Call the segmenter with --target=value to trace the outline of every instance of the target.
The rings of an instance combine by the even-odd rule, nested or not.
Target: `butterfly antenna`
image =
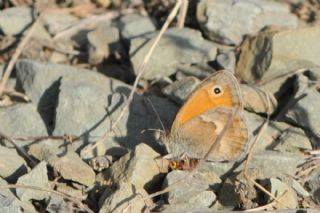
[[[148,97],[147,100],[150,104],[152,108],[152,109],[154,112],[157,118],[157,119],[159,122],[161,126],[163,132],[165,132],[165,128],[163,122],[162,122],[159,114],[154,106],[152,102]]]

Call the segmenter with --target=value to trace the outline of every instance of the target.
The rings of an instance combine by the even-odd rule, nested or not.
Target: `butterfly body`
[[[169,152],[174,158],[179,158],[179,156],[186,154],[189,158],[202,159],[208,152],[207,160],[214,161],[234,161],[240,158],[247,148],[247,144],[249,137],[247,126],[242,112],[243,108],[242,103],[240,87],[233,75],[227,71],[220,71],[215,73],[203,81],[196,90],[192,93],[178,113],[172,126],[170,137],[166,144]],[[217,138],[221,133],[232,114],[232,120],[230,124],[224,132],[221,141],[217,142]],[[210,150],[211,145],[214,145],[214,149]]]

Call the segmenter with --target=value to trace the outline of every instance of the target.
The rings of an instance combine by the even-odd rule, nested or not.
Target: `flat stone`
[[[205,64],[209,61],[215,60],[217,50],[216,46],[212,43],[203,39],[200,32],[186,28],[181,29],[175,28],[170,28],[163,36],[148,63],[146,67],[146,72],[141,76],[148,80],[169,76],[175,73],[179,67],[183,65],[200,64]],[[149,50],[156,37],[156,33],[147,37],[139,37],[131,40],[131,46],[130,50],[131,60],[133,64],[135,75],[139,71],[138,68]]]
[[[318,168],[314,169],[316,170],[311,171],[313,172],[309,175],[309,180],[307,182],[308,187],[310,190],[310,194],[311,194],[314,201],[318,204],[320,204],[320,177],[320,169]]]
[[[316,135],[320,135],[320,119],[318,109],[318,104],[320,100],[320,95],[318,89],[314,86],[312,86],[308,88],[298,88],[298,90],[295,96],[295,101],[296,99],[297,103],[293,104],[288,110],[285,116],[288,119],[296,125],[302,127],[303,129],[311,131],[312,133]],[[318,146],[317,142],[315,140],[313,145]]]
[[[260,176],[256,178],[263,179],[272,177],[279,178],[285,178],[289,176],[294,176],[297,170],[299,165],[300,165],[304,162],[305,158],[303,154],[282,152],[266,150],[262,151],[253,151],[253,155],[251,160],[249,163],[249,169],[253,169],[259,171]],[[220,177],[224,175],[228,174],[232,171],[233,172],[239,172],[243,170],[243,164],[233,169],[234,163],[233,162],[225,163],[216,162],[212,162],[212,168],[215,173]]]
[[[117,23],[118,26],[121,32],[122,37],[126,39],[133,39],[137,37],[142,37],[155,32],[156,28],[153,23],[150,17],[142,16],[135,14],[131,14],[121,17],[121,18]]]
[[[257,113],[263,113],[268,114],[266,113],[272,114],[277,109],[278,105],[277,101],[274,95],[268,92],[261,90],[257,87],[252,86],[245,84],[241,84],[240,87],[241,87],[241,91],[243,95],[244,108],[249,111]]]
[[[303,129],[296,127],[290,125],[284,122],[279,122],[271,121],[268,125],[260,134],[260,139],[255,146],[254,151],[255,152],[266,150],[271,150],[278,151],[283,153],[287,152],[288,153],[295,153],[300,154],[303,152],[300,150],[312,150],[312,144],[308,136]],[[250,124],[250,130],[254,132],[256,136],[263,121],[261,117],[259,124],[259,117],[251,114],[250,116],[247,116]],[[255,123],[254,119],[257,119]],[[245,114],[248,115],[248,113]]]
[[[292,182],[291,187],[292,185],[292,188],[296,191],[297,195],[301,196],[305,198],[310,196],[310,193],[305,189],[304,188],[297,180],[293,179]]]
[[[16,35],[22,33],[32,22],[32,9],[29,7],[13,7],[0,11],[0,28],[2,32],[6,35]]]
[[[14,148],[7,148],[3,146],[0,146],[0,176],[10,182],[13,183],[21,176],[28,172],[28,166],[27,166],[25,161],[24,160],[17,152]]]
[[[256,38],[247,39],[242,46],[241,53],[237,66],[236,72],[239,77],[246,82],[253,83],[258,80],[266,81],[271,79],[274,77],[279,76],[293,70],[297,70],[301,68],[311,68],[319,65],[320,63],[316,56],[320,54],[320,44],[317,42],[320,35],[320,29],[317,27],[307,27],[304,28],[280,31],[269,31],[259,34]],[[274,93],[278,91],[281,84],[287,78],[282,78],[278,85],[280,86],[265,86],[264,89],[269,92]]]
[[[54,35],[66,29],[71,26],[77,22],[78,18],[74,16],[69,13],[48,13],[43,17],[43,21],[44,25],[48,30],[51,35]]]
[[[160,154],[156,152],[150,147],[144,143],[138,145],[131,151],[122,157],[117,161],[108,169],[102,173],[101,179],[103,180],[111,178],[115,184],[128,183],[132,184],[139,188],[144,188],[149,189],[153,187],[157,182],[161,176],[163,176],[161,167],[162,167],[161,161]]]
[[[82,160],[77,153],[69,152],[67,154],[60,158],[55,161],[53,166],[55,170],[59,172],[64,179],[71,180],[87,186],[89,186],[93,184],[95,180],[95,174],[91,167],[84,162]]]
[[[75,142],[71,143],[66,142],[62,139],[47,139],[43,140],[38,143],[34,143],[29,146],[28,150],[28,154],[32,156],[40,161],[46,161],[49,165],[53,166],[56,161],[62,156],[66,154],[67,152],[74,151],[74,152],[79,148],[79,144]]]
[[[26,174],[22,176],[18,179],[17,184],[40,187],[41,188],[48,188],[49,183],[48,179],[47,170],[47,163],[43,161],[42,161],[27,174]],[[35,190],[33,189],[17,188],[16,191],[17,196],[19,197],[21,201],[28,201],[32,199],[35,200],[40,200],[47,199],[50,195],[50,193],[48,192]]]
[[[51,194],[49,203],[47,204],[46,211],[50,213],[54,213],[58,212],[63,213],[68,213],[72,211],[72,210],[68,204],[61,196],[53,195],[52,196]]]
[[[297,196],[294,190],[289,186],[285,183],[276,178],[270,178],[270,182],[269,182],[271,190],[270,191],[274,196],[278,198],[278,200],[282,203],[276,202],[275,203],[275,204],[271,210],[273,210],[273,208],[278,209],[287,209],[288,207],[291,209],[296,209],[298,205],[298,201]],[[287,206],[283,206],[284,203]],[[270,201],[272,199],[271,197]]]
[[[31,99],[34,104],[38,105],[38,110],[48,125],[51,124],[51,130],[55,136],[71,135],[78,136],[82,136],[80,141],[74,141],[79,144],[94,142],[106,132],[110,127],[113,121],[116,120],[129,94],[131,87],[119,81],[91,71],[68,66],[29,60],[19,60],[16,66],[18,80],[26,93]],[[132,103],[117,127],[104,142],[106,149],[123,146],[131,148],[142,141],[145,141],[157,150],[161,149],[160,145],[156,142],[153,132],[143,130],[152,129],[158,129],[162,128],[159,122],[155,122],[157,117],[151,104],[152,103],[159,115],[161,120],[166,128],[169,128],[174,118],[177,108],[174,104],[165,99],[153,96],[145,97],[135,95]]]
[[[36,211],[33,206],[33,205],[28,202],[23,202],[18,199],[13,193],[10,189],[1,189],[0,192],[0,212],[9,212],[7,213],[16,212],[22,212],[20,208],[24,209],[25,212],[36,212]],[[6,185],[8,184],[4,179],[0,178],[0,184],[2,185]]]
[[[99,211],[101,213],[107,212],[114,213],[123,213],[138,212],[142,212],[148,207],[149,206],[147,205],[152,203],[152,201],[148,199],[142,199],[147,197],[148,195],[146,191],[142,188],[137,187],[129,183],[121,183],[115,192],[114,192],[110,195],[104,200],[101,201],[102,205]],[[109,194],[109,191],[106,192]]]
[[[228,52],[223,52],[217,55],[216,60],[217,64],[221,67],[220,68],[228,70],[233,71],[235,70],[236,62],[236,56],[234,51],[226,51]]]
[[[206,36],[212,40],[231,45],[237,45],[241,43],[244,36],[248,34],[254,34],[268,26],[275,26],[280,27],[295,28],[298,23],[297,17],[290,13],[288,5],[276,1],[258,0],[244,0],[240,1],[228,0],[201,0],[197,7],[197,19]]]
[[[200,170],[194,171],[194,173],[190,174],[190,171],[186,171],[174,170],[167,175],[164,182],[164,188],[169,187],[172,189],[167,193],[167,199],[170,204],[188,204],[188,207],[192,207],[192,209],[198,207],[198,208],[207,207],[211,206],[216,199],[214,192],[210,189],[210,185],[213,185],[221,183],[220,178],[216,174],[209,170]]]
[[[166,212],[170,213],[175,212],[191,212],[189,211],[196,212],[208,212],[212,211],[212,209],[208,207],[202,207],[194,203],[179,203],[177,204],[163,205],[160,210],[162,212]],[[210,196],[210,193],[213,193],[211,192],[203,192],[199,194],[203,195],[206,194]]]
[[[172,100],[178,104],[182,104],[196,87],[200,84],[200,80],[194,77],[190,76],[191,77],[186,77],[180,80],[178,80],[167,86],[163,89],[163,93],[169,97]]]
[[[126,101],[131,89],[128,85],[114,79],[104,77],[97,73],[80,71],[75,75],[70,75],[66,76],[62,79],[60,87],[59,102],[56,110],[54,135],[75,135],[82,136],[85,143],[94,142],[109,130],[112,124],[118,117]],[[107,150],[117,147],[126,147],[130,149],[142,141],[145,141],[155,149],[160,150],[160,146],[155,140],[153,132],[149,131],[141,132],[148,129],[162,129],[160,122],[157,122],[157,117],[152,106],[153,105],[165,127],[169,128],[175,115],[177,109],[174,104],[165,99],[152,96],[146,97],[135,95],[129,109],[125,111],[124,115],[118,125],[104,142],[105,146]],[[82,157],[87,158],[85,153],[80,153]],[[94,108],[91,106],[94,102]]]
[[[91,31],[87,34],[88,42],[87,46],[89,57],[89,63],[95,65],[100,64],[105,59],[112,53],[118,53],[122,51],[121,46],[119,42],[120,38],[119,30],[115,27],[114,27],[109,24],[99,24],[95,29]]]
[[[19,104],[12,106],[4,108],[0,108],[0,112],[1,122],[0,131],[13,138],[18,137],[27,137],[46,136],[48,135],[46,127],[39,113],[38,113],[36,105],[32,103],[26,104]],[[31,141],[19,141],[16,143],[20,146],[27,145]]]

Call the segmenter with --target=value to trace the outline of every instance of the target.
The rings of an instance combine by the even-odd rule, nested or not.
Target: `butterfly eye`
[[[224,92],[222,87],[218,85],[217,85],[212,88],[212,92],[214,96],[218,97],[222,95],[223,95]]]

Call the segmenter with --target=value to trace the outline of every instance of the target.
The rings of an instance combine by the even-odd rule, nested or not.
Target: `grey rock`
[[[59,183],[55,183],[56,189],[58,191],[64,193],[80,200],[86,199],[86,195],[87,195],[85,191],[83,191],[83,187],[79,187],[79,189],[78,190],[75,186],[75,184],[70,185],[67,183],[63,183],[57,182]]]
[[[9,206],[5,207],[1,206],[0,209],[1,212],[4,213],[22,213],[22,211],[20,207],[18,206]]]
[[[177,72],[175,76],[177,80],[181,80],[186,77],[189,76],[193,76],[199,79],[204,79],[216,71],[216,70],[209,66],[209,64],[193,64],[195,65],[185,64],[187,65],[183,65],[179,66],[179,70]]]
[[[196,87],[200,84],[200,80],[194,77],[190,77],[192,76],[188,77],[178,80],[171,84],[167,86],[163,89],[163,93],[169,97],[170,99],[174,101],[178,104],[182,104]]]
[[[257,149],[260,147],[260,150],[264,145],[266,149],[273,150],[282,152],[297,153],[301,153],[301,150],[312,150],[312,144],[310,140],[304,131],[300,128],[295,127],[283,122],[271,122],[263,134],[261,140],[263,143],[258,144]]]
[[[20,184],[32,186],[43,188],[47,188],[49,183],[47,173],[47,166],[46,162],[42,161],[27,174],[26,174],[22,176],[18,179],[17,184]],[[46,199],[50,196],[49,192],[42,191],[38,191],[33,189],[17,188],[16,191],[17,195],[20,199],[22,201],[28,201],[32,199],[37,200],[41,200]]]
[[[44,122],[39,114],[35,105],[31,103],[26,104],[20,104],[5,108],[0,108],[0,112],[1,122],[0,131],[13,138],[18,137],[26,137],[47,136],[48,134]],[[30,141],[19,141],[18,144],[20,146],[26,145],[30,143]]]
[[[311,141],[308,136],[303,129],[293,126],[284,122],[269,121],[269,123],[265,129],[260,133],[259,132],[261,127],[265,120],[266,119],[254,113],[246,112],[244,113],[249,131],[254,135],[260,134],[260,139],[255,145],[254,152],[259,152],[265,150],[269,150],[278,151],[283,153],[287,152],[301,154],[301,150],[312,150],[312,145]]]
[[[101,180],[110,179],[116,184],[119,185],[122,183],[129,183],[139,188],[144,188],[149,189],[156,184],[161,176],[161,161],[156,160],[158,159],[161,160],[160,155],[147,145],[142,143],[136,146],[133,150],[122,157],[117,161],[107,170],[101,174]]]
[[[4,10],[0,11],[0,28],[3,33],[7,35],[15,35],[20,34],[24,30],[32,23],[33,18],[32,14],[34,13],[30,7],[12,7]]]
[[[40,114],[47,125],[49,133],[52,133],[53,127],[49,124],[53,123],[55,110],[57,104],[59,92],[59,88],[61,79],[64,75],[70,75],[78,73],[83,71],[83,69],[79,69],[72,67],[61,65],[30,60],[19,60],[16,64],[17,80],[19,85],[25,92],[30,99],[37,108]]]
[[[292,188],[296,191],[297,195],[301,196],[305,198],[305,197],[309,197],[310,195],[310,193],[305,189],[304,188],[299,182],[293,179],[292,182],[291,187],[292,185]]]
[[[16,66],[18,80],[26,93],[37,107],[46,122],[55,121],[53,135],[57,136],[68,135],[82,136],[81,141],[76,141],[77,146],[81,144],[95,141],[105,133],[110,127],[112,123],[118,116],[127,98],[131,88],[127,85],[114,79],[108,78],[98,73],[83,69],[67,66],[28,60],[20,60]],[[166,128],[169,128],[175,115],[177,109],[175,105],[165,99],[152,96],[146,97],[135,95],[132,103],[128,111],[125,111],[125,115],[112,135],[104,142],[107,149],[124,146],[130,148],[132,148],[141,141],[145,141],[153,147],[159,150],[161,149],[160,145],[156,143],[152,131],[146,131],[142,134],[140,133],[144,130],[162,128],[150,103],[152,103]],[[99,154],[104,154],[105,151],[103,151]],[[28,116],[29,119],[34,118]],[[38,133],[37,136],[42,135]]]
[[[273,207],[276,209],[283,209],[285,208],[282,203],[285,203],[287,207],[288,207],[291,209],[296,209],[298,205],[297,195],[293,189],[285,183],[276,178],[270,178],[269,182],[270,186],[270,192],[276,197],[281,201],[281,203],[277,202],[275,204]]]
[[[278,102],[273,94],[270,93],[262,90],[257,87],[251,86],[246,84],[242,84],[240,85],[243,99],[244,107],[244,108],[250,112],[272,114],[274,113],[278,106]]]
[[[118,26],[121,32],[122,37],[129,40],[138,37],[142,37],[155,32],[156,28],[153,23],[149,17],[142,16],[135,14],[124,15],[120,20],[119,19]]]
[[[298,22],[297,17],[290,13],[289,6],[276,1],[258,0],[213,0],[201,0],[197,7],[197,19],[206,36],[215,41],[230,45],[236,45],[240,44],[244,36],[248,34],[253,34],[268,26],[273,26],[293,28],[297,26]]]
[[[49,203],[47,204],[46,211],[50,213],[57,213],[55,212],[68,213],[72,211],[72,210],[65,200],[62,197],[54,195],[52,195],[51,194]]]
[[[253,83],[258,80],[264,82],[273,80],[273,78],[299,69],[312,68],[320,65],[319,61],[316,55],[320,54],[320,44],[317,42],[320,35],[320,29],[317,27],[306,27],[308,28],[295,29],[276,32],[277,31],[272,31],[261,33],[255,38],[246,40],[243,45],[241,54],[237,66],[236,74],[246,82]],[[273,93],[277,92],[282,84],[287,78],[278,79],[278,84],[269,84],[262,87],[267,91]]]
[[[78,143],[73,143],[71,144],[61,139],[47,139],[43,140],[38,143],[31,144],[28,149],[28,154],[31,155],[40,161],[46,161],[49,165],[53,166],[54,162],[60,157],[64,155],[69,151],[75,151],[75,150],[80,147],[77,147]]]
[[[171,28],[164,34],[147,65],[146,70],[142,77],[149,80],[168,76],[175,73],[178,69],[180,65],[203,64],[215,60],[217,49],[215,45],[203,39],[200,32],[186,28],[181,29],[175,28]],[[133,64],[135,74],[137,74],[140,65],[155,39],[156,34],[148,36],[149,40],[145,37],[139,37],[131,40],[131,46],[130,50],[131,60]]]
[[[102,213],[106,212],[119,213],[141,212],[148,208],[148,205],[151,205],[152,203],[153,202],[148,199],[142,199],[147,197],[148,195],[146,191],[142,188],[137,187],[129,183],[121,183],[116,191],[111,194],[105,200],[103,199],[100,201],[102,204],[100,209],[99,212]],[[109,191],[105,191],[109,194]]]
[[[318,168],[312,171],[312,172],[309,176],[307,183],[309,190],[310,188],[310,193],[312,196],[312,197],[317,204],[320,204],[320,177],[320,169]]]
[[[216,60],[217,64],[222,68],[227,70],[234,71],[235,69],[236,63],[236,59],[235,52],[233,51],[229,51],[217,55]]]
[[[82,136],[85,142],[94,142],[106,132],[118,117],[131,89],[128,85],[114,79],[108,78],[96,73],[81,71],[74,75],[69,75],[64,77],[61,82],[59,99],[59,103],[56,110],[55,125],[54,135],[77,135]],[[151,105],[152,103],[166,127],[172,122],[176,111],[176,106],[164,99],[155,97],[143,97],[135,95],[129,109],[125,113],[114,132],[104,142],[107,150],[111,148],[122,147],[132,148],[141,141],[145,141],[154,148],[161,149],[160,145],[156,143],[152,132],[147,131],[141,134],[143,130],[162,128],[159,122],[156,121],[157,117]],[[80,156],[87,158],[83,152]]]
[[[0,192],[0,212],[9,212],[7,213],[16,212],[20,212],[21,208],[24,209],[25,212],[36,212],[36,211],[32,205],[28,202],[21,202],[13,193],[10,189],[1,189]],[[0,184],[2,185],[6,185],[7,183],[4,179],[0,178]]]
[[[87,34],[88,41],[87,50],[88,48],[89,58],[89,63],[95,65],[100,63],[112,53],[121,52],[121,46],[119,42],[120,37],[119,32],[119,30],[115,27],[110,26],[110,24],[99,24],[95,29]]]
[[[163,205],[160,210],[160,212],[166,212],[170,213],[175,212],[191,212],[189,211],[196,212],[211,212],[212,210],[208,207],[198,205],[194,203],[179,203],[177,204]],[[200,192],[199,195],[201,196],[206,194],[210,197],[212,193],[213,192],[206,191],[208,192]],[[203,198],[202,196],[201,198]]]
[[[16,182],[16,181],[20,176],[25,174],[28,170],[26,163],[23,158],[19,156],[16,150],[12,148],[7,148],[3,146],[0,146],[0,161],[1,163],[0,176],[10,182]]]
[[[318,110],[318,104],[320,100],[320,96],[319,92],[317,88],[313,86],[309,87],[308,85],[302,85],[298,82],[296,82],[297,90],[294,98],[293,99],[285,116],[289,121],[294,123],[295,125],[299,126],[308,131],[311,131],[311,136],[313,136],[313,140],[315,140],[313,145],[318,146],[317,138],[319,137],[320,133],[320,120]],[[305,80],[308,81],[308,80],[305,76]]]
[[[68,64],[70,59],[70,56],[67,54],[63,52],[55,51],[53,50],[50,55],[50,58],[47,60],[50,61],[51,63],[64,64]],[[68,40],[60,40],[62,41],[55,42],[54,45],[57,49],[61,49],[63,50],[72,52],[74,49],[74,44],[72,41]]]
[[[294,176],[297,170],[298,166],[304,162],[305,158],[303,154],[293,153],[286,153],[288,152],[281,153],[277,151],[265,150],[263,151],[253,151],[253,156],[249,163],[249,169],[254,169],[258,171],[261,175],[256,178],[263,179],[272,177],[279,178],[285,178],[289,176]],[[243,170],[243,164],[242,164],[234,169],[232,169],[235,163],[233,162],[224,163],[216,162],[207,162],[212,164],[212,170],[220,177],[228,174],[232,171],[233,172],[239,172]]]
[[[73,74],[74,75],[83,71],[85,69],[79,69],[72,67],[67,66],[37,61],[25,59],[24,60],[20,60],[16,63],[16,67],[17,77],[18,81],[25,92],[35,105],[37,105],[39,110],[46,108],[55,106],[59,91],[59,87],[62,76]]]
[[[82,160],[79,156],[79,155],[73,152],[68,152],[67,154],[60,158],[55,161],[53,165],[54,169],[59,172],[64,179],[71,180],[80,183],[84,185],[89,186],[93,184],[95,180],[95,174],[91,167],[84,162]]]
[[[172,189],[168,192],[167,199],[170,204],[189,204],[185,205],[193,209],[198,207],[208,207],[212,205],[216,198],[214,192],[210,189],[210,185],[213,185],[221,183],[220,178],[215,175],[215,173],[209,170],[203,171],[199,170],[195,171],[186,171],[174,170],[167,175],[164,184],[164,188],[169,187]]]
[[[43,18],[43,22],[45,27],[47,28],[51,35],[54,35],[66,29],[71,26],[75,23],[77,22],[78,18],[77,18],[69,13],[47,13]]]

